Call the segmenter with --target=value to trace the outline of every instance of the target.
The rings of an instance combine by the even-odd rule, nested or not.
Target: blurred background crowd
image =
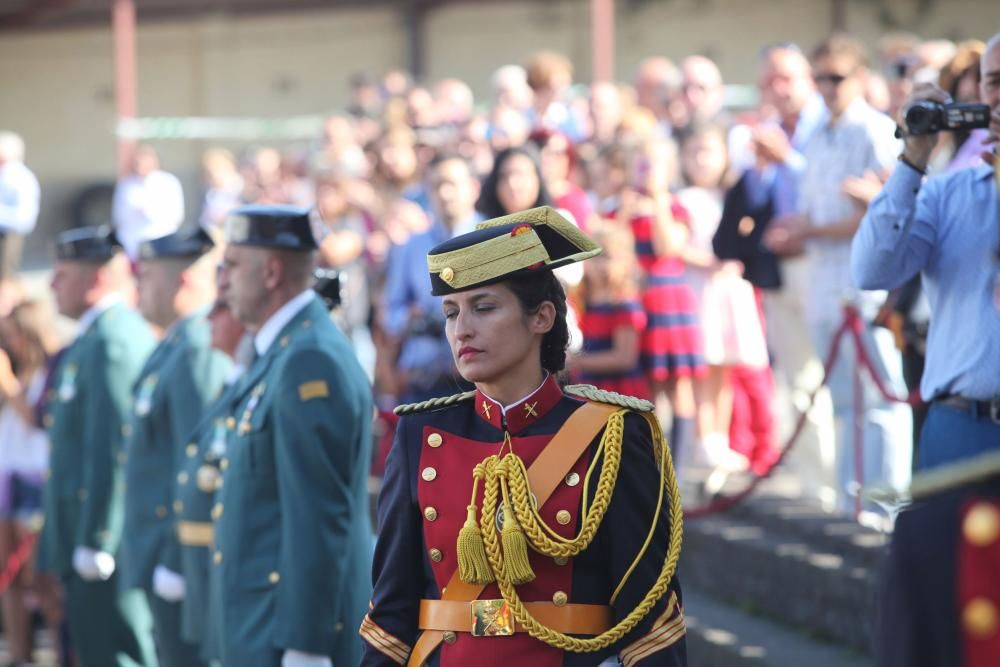
[[[696,54],[675,62],[662,56],[643,59],[631,80],[580,85],[569,60],[557,52],[541,51],[492,73],[489,98],[479,100],[461,79],[418,82],[403,71],[359,72],[350,79],[351,104],[324,119],[321,136],[304,146],[211,147],[202,154],[202,187],[186,191],[152,144],[140,144],[114,191],[110,214],[119,239],[133,258],[140,241],[169,233],[185,223],[185,197],[199,200],[196,224],[218,231],[231,208],[254,201],[314,208],[322,265],[341,272],[342,304],[338,316],[371,378],[388,429],[394,405],[461,390],[443,334],[441,309],[426,287],[425,252],[441,240],[471,230],[478,221],[541,205],[554,206],[605,246],[605,255],[580,272],[564,274],[577,324],[569,378],[658,400],[672,419],[682,463],[701,463],[767,472],[803,398],[822,378],[821,366],[846,298],[863,306],[883,361],[881,369],[902,395],[917,384],[927,320],[917,281],[901,294],[857,294],[846,275],[847,250],[861,214],[894,165],[899,148],[892,119],[916,81],[938,82],[958,101],[976,100],[982,42],[927,40],[903,33],[887,35],[870,56],[859,42],[840,34],[817,45],[763,44],[757,57],[759,103],[753,108],[727,106],[723,77],[713,60]],[[848,359],[814,407],[799,466],[809,478],[802,490],[850,512],[854,475],[850,437],[834,424],[851,401]],[[16,275],[19,238],[32,230],[40,196],[19,136],[5,132],[0,139],[0,181],[6,190],[19,191],[16,207],[5,208],[4,310],[9,313],[24,297]],[[888,411],[881,428],[885,451],[863,471],[866,479],[905,483],[911,462],[909,411],[871,399],[866,409]],[[938,170],[974,164],[983,130],[947,137],[934,159]]]
[[[558,51],[540,50],[494,70],[487,84],[452,78],[419,81],[402,69],[357,71],[349,80],[350,103],[325,117],[320,134],[307,141],[212,146],[202,152],[200,186],[185,188],[172,172],[191,167],[161,160],[162,142],[139,143],[107,203],[120,242],[133,259],[141,241],[170,233],[185,223],[219,231],[229,211],[244,203],[284,203],[313,208],[322,265],[340,273],[341,303],[335,314],[374,385],[382,445],[372,467],[374,479],[390,442],[396,404],[465,390],[454,369],[438,300],[429,295],[426,250],[486,219],[542,205],[554,206],[604,246],[604,254],[577,271],[563,272],[575,324],[567,379],[657,400],[682,469],[705,467],[727,474],[764,474],[771,470],[812,390],[823,381],[823,360],[832,351],[840,359],[814,403],[788,467],[805,493],[834,511],[880,522],[879,508],[861,506],[858,484],[883,481],[902,487],[909,478],[923,408],[885,400],[866,374],[860,403],[853,396],[853,347],[830,347],[847,302],[860,309],[877,375],[901,399],[918,386],[929,320],[918,278],[892,294],[859,292],[850,283],[847,265],[851,238],[865,210],[894,166],[901,146],[893,133],[901,103],[919,82],[937,83],[957,101],[976,101],[982,42],[932,39],[902,32],[883,35],[874,50],[842,33],[816,43],[771,42],[741,56],[754,62],[756,95],[736,96],[711,57],[645,57],[626,80],[588,83],[577,77],[571,60]],[[32,149],[15,131],[0,132],[0,227],[3,237],[0,301],[0,398],[14,375],[24,386],[42,386],[47,361],[65,340],[47,301],[19,271],[20,244],[32,233],[47,186],[32,175]],[[45,431],[30,407],[5,401],[0,411],[0,482],[28,495],[37,494],[47,469]],[[949,133],[931,161],[937,173],[977,163],[983,133]],[[39,518],[37,512],[5,514],[0,525],[0,562]],[[16,585],[4,593],[4,615],[10,619],[23,594]],[[864,447],[857,447],[854,409],[862,409]]]

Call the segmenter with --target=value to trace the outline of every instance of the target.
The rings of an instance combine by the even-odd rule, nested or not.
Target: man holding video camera
[[[932,314],[921,394],[931,405],[921,436],[918,468],[927,469],[1000,448],[1000,198],[994,169],[996,144],[1000,138],[1000,32],[990,39],[981,60],[981,105],[951,105],[947,93],[931,85],[918,86],[905,105],[901,131],[905,144],[899,166],[871,205],[852,243],[851,269],[855,283],[863,289],[896,288],[920,271],[928,294]],[[992,151],[982,156],[987,163],[925,180],[928,161],[940,131],[988,126]]]

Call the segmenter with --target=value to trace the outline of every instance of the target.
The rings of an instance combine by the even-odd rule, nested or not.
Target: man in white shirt
[[[158,156],[151,146],[141,145],[136,148],[131,165],[131,173],[119,181],[114,194],[112,216],[117,237],[130,259],[135,260],[139,246],[142,241],[163,237],[176,231],[184,220],[184,202],[182,186],[176,176],[161,170]]]
[[[871,321],[885,294],[859,291],[852,283],[849,270],[851,240],[866,209],[844,193],[844,183],[852,177],[861,178],[871,171],[879,175],[892,169],[901,144],[894,138],[894,121],[865,103],[864,94],[867,61],[863,46],[848,37],[836,35],[822,42],[812,54],[814,79],[826,106],[826,114],[805,145],[806,168],[801,188],[800,215],[766,238],[776,252],[804,242],[809,269],[809,280],[806,319],[817,353],[825,356],[842,321],[845,301],[857,305],[866,321]],[[833,402],[837,436],[836,473],[841,511],[855,510],[856,483],[887,482],[898,487],[909,483],[911,419],[905,405],[893,405],[881,397],[866,371],[860,370],[864,427],[859,480],[855,464],[853,371],[857,363],[854,343],[848,335],[840,343],[838,360],[827,380]],[[889,330],[864,326],[861,337],[876,371],[888,387],[899,395],[905,395],[900,356]]]
[[[39,212],[40,190],[38,180],[23,162],[25,148],[23,138],[12,132],[0,132],[0,277],[6,278],[16,273],[20,260],[23,238],[34,230]]]

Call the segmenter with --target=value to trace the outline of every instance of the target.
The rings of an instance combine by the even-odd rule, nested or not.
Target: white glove
[[[156,595],[169,602],[177,602],[184,599],[186,595],[186,583],[183,576],[174,572],[162,565],[157,565],[154,570],[153,577],[153,590]]]
[[[332,667],[332,660],[328,657],[309,654],[294,650],[287,650],[283,653],[281,667]]]
[[[108,580],[115,571],[116,564],[113,556],[105,552],[93,550],[87,547],[79,546],[74,549],[73,556],[73,566],[80,577],[87,581]]]

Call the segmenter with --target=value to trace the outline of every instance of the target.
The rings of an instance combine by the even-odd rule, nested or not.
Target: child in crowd
[[[9,559],[19,552],[26,540],[39,531],[42,523],[42,494],[49,463],[49,438],[38,419],[36,410],[44,394],[49,360],[56,347],[51,334],[52,315],[37,302],[26,301],[14,307],[7,317],[0,319],[0,458],[0,566],[6,567]],[[35,578],[32,551],[1,597],[4,632],[12,665],[29,664],[32,647],[31,604],[39,606],[51,628],[58,628],[60,619],[59,603],[52,582],[47,578]]]
[[[647,138],[638,144],[629,155],[626,188],[620,193],[618,209],[603,214],[632,232],[638,262],[644,274],[640,300],[649,321],[641,339],[641,360],[654,400],[664,396],[670,401],[673,417],[669,441],[674,452],[689,452],[694,440],[696,408],[692,381],[703,372],[702,347],[694,294],[685,276],[685,266],[681,256],[689,235],[686,211],[673,199],[669,188],[676,171],[676,149],[671,141],[659,138]]]
[[[708,125],[692,129],[681,146],[681,172],[686,187],[677,193],[677,200],[689,211],[691,234],[683,254],[689,280],[696,294],[707,373],[694,384],[698,410],[698,429],[704,458],[709,464],[731,471],[747,469],[749,457],[771,460],[766,454],[773,446],[770,392],[759,402],[762,384],[745,385],[744,380],[763,372],[770,378],[764,331],[752,285],[741,277],[743,268],[739,262],[718,260],[712,248],[712,240],[720,222],[725,191],[731,180],[725,128]],[[734,419],[734,402],[749,409],[738,413],[739,419]]]
[[[639,300],[638,279],[638,266],[630,232],[613,223],[605,222],[590,231],[594,240],[602,246],[604,251],[585,265],[584,276],[578,293],[583,304],[580,325],[583,336],[583,347],[581,352],[570,357],[568,364],[580,382],[592,384],[602,389],[644,398],[649,396],[648,385],[639,363],[641,336],[646,327],[646,315]]]

